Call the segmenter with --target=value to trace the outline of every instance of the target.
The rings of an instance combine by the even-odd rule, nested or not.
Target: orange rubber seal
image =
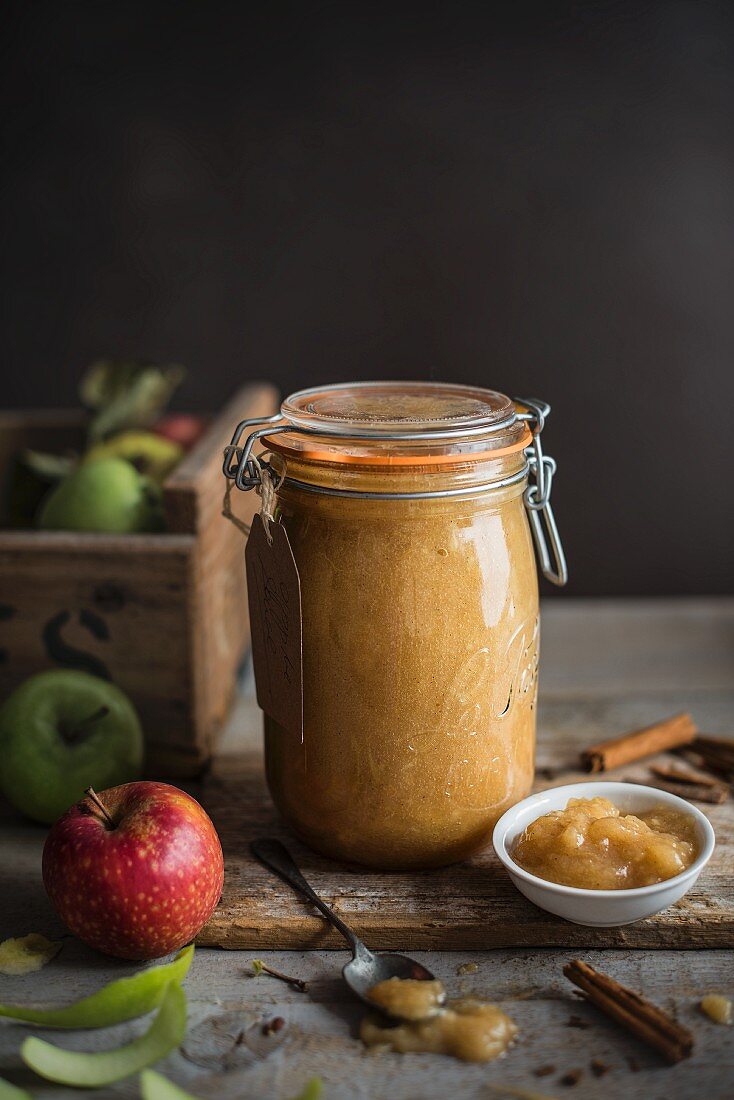
[[[327,462],[331,464],[350,464],[372,466],[406,466],[461,465],[506,456],[525,449],[532,443],[533,436],[526,424],[522,437],[514,443],[506,447],[479,452],[451,453],[433,455],[351,454],[338,454],[331,451],[312,449],[297,450],[284,445],[279,436],[262,438],[262,443],[266,450],[299,460],[321,462]],[[299,429],[295,428],[293,434],[297,434]]]

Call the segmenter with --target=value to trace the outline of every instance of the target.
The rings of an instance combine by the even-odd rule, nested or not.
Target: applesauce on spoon
[[[366,1046],[386,1046],[398,1053],[436,1053],[448,1055],[467,1062],[490,1062],[505,1052],[517,1034],[517,1026],[498,1006],[472,998],[465,998],[446,1002],[443,984],[439,980],[425,981],[393,977],[374,986],[368,991],[367,999],[400,1022],[396,1025],[375,1014],[368,1014],[360,1025],[360,1037]]]
[[[530,823],[517,840],[510,854],[515,862],[526,871],[548,881],[583,889],[602,890],[620,890],[646,886],[667,880],[685,871],[698,856],[695,820],[692,815],[662,804],[637,815],[623,813],[605,797],[571,798],[564,809],[551,811]]]
[[[434,980],[401,979],[397,977],[391,977],[371,987],[367,995],[369,1001],[389,1015],[405,1020],[416,1020],[435,1015],[445,1000],[445,994],[442,982]]]

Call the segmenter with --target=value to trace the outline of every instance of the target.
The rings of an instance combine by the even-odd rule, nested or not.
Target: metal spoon
[[[347,984],[358,997],[375,1009],[375,1005],[369,1001],[367,994],[370,989],[379,983],[390,978],[425,980],[434,980],[434,975],[419,963],[405,956],[393,953],[375,954],[368,949],[345,922],[340,919],[318,896],[303,876],[284,845],[278,839],[259,839],[251,842],[250,849],[257,859],[281,878],[297,892],[309,900],[342,935],[347,941],[352,951],[353,958],[343,969],[342,973]]]

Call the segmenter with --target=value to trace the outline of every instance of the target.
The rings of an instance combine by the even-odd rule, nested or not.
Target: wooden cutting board
[[[513,946],[524,947],[734,948],[734,799],[721,806],[702,806],[717,831],[717,846],[711,861],[693,889],[673,907],[652,918],[622,928],[596,929],[571,924],[536,908],[517,892],[491,849],[468,862],[439,870],[411,873],[377,873],[323,859],[293,838],[279,820],[265,786],[260,748],[252,745],[242,752],[221,757],[198,794],[218,828],[225,853],[226,877],[221,903],[197,940],[200,945],[239,949],[287,949],[342,948],[343,941],[314,910],[250,856],[248,842],[256,836],[276,836],[284,840],[315,890],[375,949],[463,950]],[[635,728],[638,713],[648,721],[674,711],[652,711],[648,718],[628,702],[585,700],[548,702],[542,709],[537,789],[590,778],[572,768],[581,746],[617,730]],[[609,775],[614,778],[648,778],[647,762]]]

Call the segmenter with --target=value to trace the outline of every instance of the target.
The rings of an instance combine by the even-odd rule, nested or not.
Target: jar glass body
[[[368,500],[316,494],[286,481],[278,493],[280,516],[289,538],[301,581],[303,648],[304,727],[302,741],[265,717],[266,773],[272,797],[287,823],[310,846],[330,856],[383,869],[427,868],[464,859],[489,843],[495,822],[506,809],[528,793],[533,779],[538,655],[538,589],[533,547],[522,496],[523,452],[440,471],[417,467],[386,471],[288,460],[287,479],[338,490],[397,493],[467,489],[470,495],[414,500]],[[479,487],[514,475],[521,479],[503,489]]]

